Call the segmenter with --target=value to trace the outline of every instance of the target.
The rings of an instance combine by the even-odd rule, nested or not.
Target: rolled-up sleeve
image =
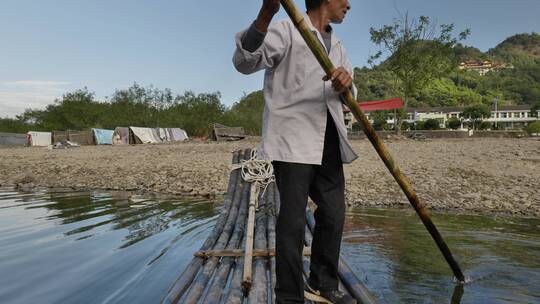
[[[255,23],[252,23],[252,24],[248,30],[247,30],[242,39],[242,47],[243,49],[248,51],[249,52],[253,52],[259,48],[262,44],[266,35],[266,33],[261,32],[255,28]]]
[[[278,22],[270,25],[266,34],[260,33],[264,35],[262,43],[257,41],[258,37],[256,32],[249,32],[257,29],[248,29],[236,34],[236,49],[233,56],[233,63],[235,67],[240,73],[249,74],[256,72],[260,70],[277,66],[283,57],[290,43],[284,22]],[[245,38],[249,41],[244,41]]]

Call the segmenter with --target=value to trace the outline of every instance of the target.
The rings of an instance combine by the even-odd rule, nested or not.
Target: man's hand
[[[279,11],[280,7],[280,0],[263,0],[262,10],[264,10],[269,13],[273,15],[274,15]]]
[[[328,80],[332,81],[332,86],[336,92],[341,93],[339,94],[343,93],[352,86],[353,82],[353,80],[349,73],[342,67],[340,67],[335,69],[330,73],[331,74],[324,77],[323,78],[324,81],[328,81]]]
[[[274,15],[277,14],[280,8],[280,0],[263,0],[262,6],[258,16],[255,22],[256,29],[262,32],[266,32],[271,21]]]

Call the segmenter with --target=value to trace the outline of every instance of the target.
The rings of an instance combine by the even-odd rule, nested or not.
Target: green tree
[[[536,121],[536,122],[531,123],[524,129],[530,134],[540,134],[540,121]]]
[[[11,133],[22,133],[20,134],[26,133],[32,129],[34,129],[34,126],[18,118],[14,118],[16,119],[5,117],[7,118],[0,118],[0,132]],[[40,130],[36,130],[34,131],[38,131]]]
[[[220,101],[221,96],[219,92],[211,93],[206,93],[196,94],[189,91],[181,95],[176,96],[174,105],[167,109],[167,118],[165,121],[170,125],[179,126],[188,132],[188,134],[195,136],[202,136],[209,137],[212,131],[214,123],[222,121],[226,108]]]
[[[399,90],[400,84],[400,80],[390,71],[380,68],[368,69],[370,68],[363,67],[363,68],[354,68],[354,82],[358,92],[357,100],[362,101],[370,101],[394,98],[401,95]]]
[[[484,104],[472,104],[474,105],[467,106],[462,113],[462,117],[469,119],[473,124],[473,129],[475,129],[477,123],[481,122],[483,119],[490,116],[490,112],[488,106]]]
[[[429,17],[422,16],[417,19],[411,18],[406,13],[402,18],[396,19],[392,25],[386,25],[379,29],[370,28],[371,40],[382,49],[369,59],[372,64],[386,54],[389,58],[381,65],[393,72],[401,82],[400,92],[405,101],[405,113],[409,100],[415,96],[432,81],[448,74],[457,68],[458,60],[453,51],[458,41],[466,39],[470,33],[469,29],[461,32],[457,38],[452,35],[454,28],[454,24],[444,24],[440,26],[439,31]],[[401,130],[403,115],[399,118],[397,131]]]
[[[21,120],[36,125],[39,129],[48,130],[86,130],[93,127],[102,127],[99,122],[108,105],[97,102],[94,98],[94,93],[85,88],[64,94],[61,100],[55,100],[53,104],[46,106],[45,110],[35,110],[27,109],[21,116]]]
[[[461,121],[457,118],[450,118],[447,123],[448,128],[455,130],[459,129],[461,126]]]
[[[454,82],[446,77],[441,79],[437,79],[428,84],[421,92],[421,95],[417,97],[417,100],[426,106],[436,107],[437,106],[455,106],[473,104],[482,102],[483,99],[481,95],[469,88],[464,86],[456,86]]]
[[[538,112],[540,109],[540,101],[536,102],[531,108],[531,116],[536,117],[540,116],[539,115]]]
[[[370,117],[373,121],[373,127],[378,131],[386,130],[388,129],[387,120],[387,111],[373,111],[370,113]]]
[[[255,135],[261,135],[262,129],[262,119],[264,107],[264,97],[262,91],[256,91],[242,97],[240,101],[236,102],[224,115],[224,124],[232,126],[241,126],[248,134]]]

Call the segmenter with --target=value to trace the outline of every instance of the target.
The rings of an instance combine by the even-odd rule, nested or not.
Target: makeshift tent
[[[155,128],[151,128],[152,134],[156,142],[162,142],[162,141],[159,134],[159,129]]]
[[[92,131],[52,131],[52,140],[53,144],[60,142],[70,141],[71,142],[76,143],[80,145],[95,145],[94,135]]]
[[[183,130],[179,128],[150,128],[130,127],[129,130],[133,139],[133,143],[141,144],[148,143],[159,143],[163,142],[184,141],[189,139],[187,133]],[[119,140],[120,136],[120,130],[115,130],[115,141]]]
[[[168,129],[171,135],[171,140],[174,141],[184,141],[189,139],[188,135],[186,131],[179,128],[170,128]]]
[[[53,144],[59,142],[61,142],[69,140],[69,135],[68,131],[52,131],[52,140]]]
[[[52,141],[52,133],[50,132],[41,132],[29,131],[27,134],[27,144],[30,146],[47,146],[51,145]]]
[[[159,128],[157,129],[156,129],[159,139],[164,142],[168,142],[173,141],[169,131],[169,129],[163,128]]]
[[[157,143],[159,142],[156,135],[154,130],[150,128],[130,127],[130,129],[134,136],[135,142],[136,143],[140,144],[151,143]]]
[[[125,145],[130,144],[130,133],[129,128],[125,127],[116,127],[114,131],[112,139],[112,144],[115,145]]]
[[[96,145],[112,145],[112,139],[114,132],[113,130],[99,129],[93,128],[92,130]]]

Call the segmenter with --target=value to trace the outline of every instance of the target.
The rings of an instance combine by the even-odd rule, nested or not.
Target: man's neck
[[[311,10],[307,12],[311,22],[313,25],[321,34],[326,33],[330,23],[330,18],[327,17],[326,11],[319,9],[315,9],[317,10]]]

